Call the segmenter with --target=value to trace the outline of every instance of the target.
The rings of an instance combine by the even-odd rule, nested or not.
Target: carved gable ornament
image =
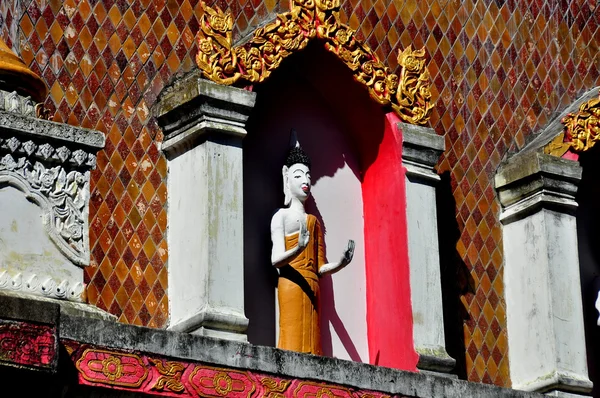
[[[309,42],[316,38],[325,41],[325,48],[333,53],[350,68],[355,79],[366,86],[372,98],[382,105],[391,107],[403,121],[413,124],[424,125],[428,122],[432,106],[429,85],[429,74],[425,66],[425,49],[414,51],[410,46],[399,54],[400,76],[394,74],[379,59],[369,46],[355,37],[355,31],[339,21],[340,0],[292,0],[292,8],[289,12],[277,15],[276,20],[255,31],[253,37],[243,45],[232,47],[232,32],[233,20],[230,12],[225,13],[216,6],[212,8],[203,3],[204,14],[201,19],[197,40],[199,48],[196,61],[204,76],[214,82],[225,85],[263,82],[278,67],[284,58],[306,47]]]
[[[600,97],[583,103],[580,107],[578,112],[568,114],[562,121],[566,129],[566,140],[571,143],[571,148],[576,152],[581,152],[586,151],[593,147],[600,138]]]
[[[585,152],[592,148],[600,138],[600,97],[586,101],[581,104],[577,112],[568,113],[560,122],[565,126],[564,131],[544,147],[544,153],[560,157],[570,150],[577,153]]]

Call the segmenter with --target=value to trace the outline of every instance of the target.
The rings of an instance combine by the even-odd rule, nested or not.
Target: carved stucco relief
[[[21,114],[0,111],[0,188],[8,185],[23,193],[26,199],[40,208],[42,229],[49,239],[49,244],[55,246],[67,262],[75,265],[72,271],[62,271],[51,265],[43,268],[29,268],[22,263],[14,269],[5,264],[0,264],[0,289],[31,293],[54,298],[81,301],[84,288],[81,271],[73,271],[89,265],[90,258],[89,243],[88,212],[90,171],[96,164],[96,151],[104,145],[104,136],[100,133],[25,116]]]

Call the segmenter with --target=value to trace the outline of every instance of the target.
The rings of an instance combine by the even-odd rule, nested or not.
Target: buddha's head
[[[289,152],[282,170],[283,178],[285,200],[284,205],[289,206],[293,197],[304,203],[310,194],[311,184],[310,166],[311,164],[310,159],[297,142],[296,144]]]

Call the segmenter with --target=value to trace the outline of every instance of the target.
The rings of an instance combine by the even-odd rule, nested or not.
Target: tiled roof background
[[[410,45],[427,49],[436,105],[430,125],[446,137],[447,150],[437,169],[446,177],[449,200],[455,202],[452,228],[442,246],[450,247],[458,264],[449,265],[466,271],[464,275],[453,275],[464,311],[464,358],[458,358],[469,380],[509,386],[505,309],[502,278],[502,238],[498,221],[499,207],[492,185],[492,175],[506,153],[521,148],[529,136],[584,91],[600,84],[600,12],[596,1],[434,0],[345,0],[341,15],[391,68],[397,68],[396,52]],[[87,274],[89,301],[119,317],[119,321],[154,327],[166,327],[168,311],[166,268],[168,250],[164,237],[166,226],[166,163],[157,146],[163,137],[149,113],[159,93],[174,77],[192,69],[200,7],[198,0],[65,0],[17,0],[0,2],[0,24],[2,37],[45,82],[51,91],[46,101],[56,120],[99,130],[107,134],[107,144],[92,175],[92,197],[90,207],[92,262]],[[275,14],[290,7],[275,0],[216,1],[221,8],[230,9],[235,17],[234,39],[238,39]]]

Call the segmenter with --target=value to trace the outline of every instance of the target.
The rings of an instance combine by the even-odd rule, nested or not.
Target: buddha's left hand
[[[348,243],[347,247],[344,252],[342,257],[341,264],[344,266],[350,263],[353,257],[355,247],[355,243],[353,240],[349,240]]]

